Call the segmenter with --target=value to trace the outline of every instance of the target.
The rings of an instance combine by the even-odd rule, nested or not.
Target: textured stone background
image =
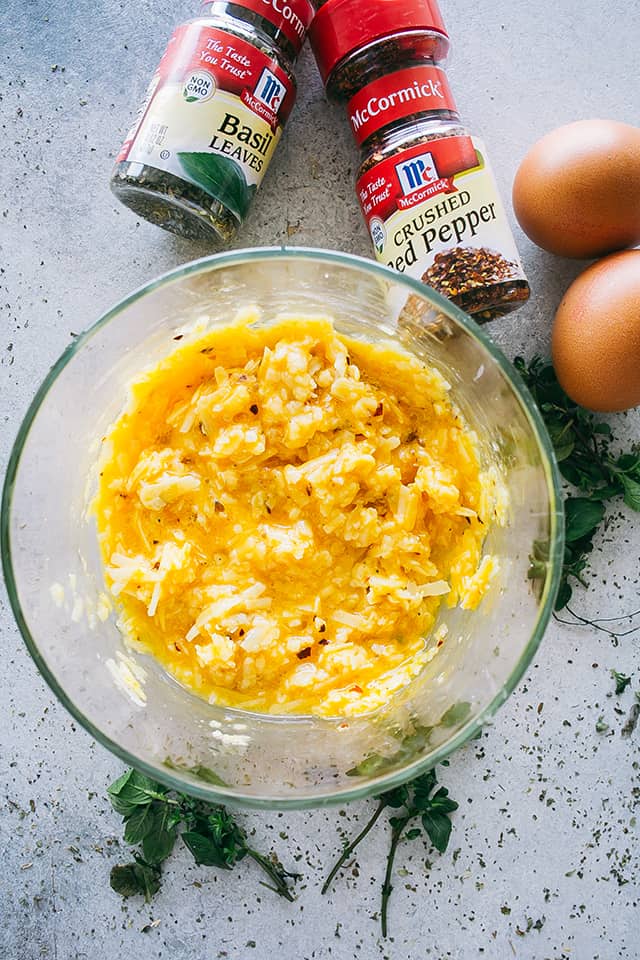
[[[635,960],[639,955],[638,737],[621,738],[621,730],[640,685],[639,632],[617,643],[602,633],[552,624],[530,675],[480,740],[459,751],[441,777],[461,804],[449,853],[439,858],[416,841],[400,852],[390,918],[391,938],[381,941],[377,914],[386,838],[383,825],[330,896],[322,899],[318,887],[339,846],[337,826],[353,830],[370,810],[365,803],[326,813],[242,816],[261,843],[304,872],[295,905],[280,902],[258,885],[252,868],[221,877],[177,854],[166,869],[162,893],[150,904],[123,902],[108,887],[108,869],[126,855],[118,843],[120,823],[105,801],[105,788],[122,767],[73,723],[34,670],[0,590],[2,710],[0,714],[0,956],[5,960],[170,957],[177,960],[279,956],[286,960],[518,958],[522,960]],[[206,252],[145,224],[115,202],[107,187],[112,160],[173,25],[196,13],[196,0],[48,0],[3,0],[0,11],[0,248],[0,463],[4,467],[17,426],[38,383],[71,337],[122,296],[160,272]],[[640,123],[637,57],[640,17],[638,3],[590,0],[502,0],[482,5],[446,0],[441,4],[456,46],[449,75],[459,103],[474,129],[486,139],[506,199],[517,163],[531,142],[548,129],[572,119],[597,115]],[[345,122],[325,102],[308,51],[300,66],[301,100],[238,246],[279,243],[329,246],[368,255],[369,245],[351,187],[356,159]],[[616,509],[596,552],[590,591],[575,602],[584,615],[612,616],[638,609],[639,521]],[[565,287],[582,267],[537,251],[517,233],[535,295],[528,307],[491,328],[508,355],[547,350],[551,317]],[[633,674],[633,687],[620,698],[612,697],[611,667]],[[612,418],[621,437],[638,436],[638,413]],[[594,725],[602,713],[611,731],[598,735]]]

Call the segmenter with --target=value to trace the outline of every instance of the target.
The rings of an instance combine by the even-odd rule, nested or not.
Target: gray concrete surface
[[[250,867],[222,877],[177,854],[166,869],[163,890],[151,904],[121,900],[108,889],[109,868],[124,857],[119,818],[109,809],[104,790],[122,767],[73,723],[45,686],[19,638],[4,593],[0,591],[2,708],[0,722],[0,956],[5,960],[116,958],[203,960],[280,957],[284,960],[517,958],[521,960],[635,960],[640,954],[638,800],[639,731],[625,740],[620,733],[640,685],[640,633],[616,641],[601,632],[552,624],[529,676],[480,740],[459,751],[441,777],[461,804],[449,853],[439,858],[416,842],[401,851],[391,909],[391,938],[381,941],[377,914],[387,834],[382,826],[328,898],[318,888],[339,844],[337,827],[353,830],[371,808],[366,802],[329,813],[242,816],[261,843],[305,874],[293,906],[279,901],[258,885]],[[73,0],[3,0],[0,11],[0,245],[0,457],[3,467],[19,422],[39,381],[70,338],[131,289],[168,268],[206,252],[139,221],[113,200],[107,185],[112,159],[173,25],[197,10],[197,0]],[[533,139],[561,122],[596,115],[640,123],[637,47],[640,19],[638,3],[590,0],[500,0],[484,5],[442,0],[455,45],[450,77],[463,111],[487,142],[506,198],[517,163]],[[323,245],[369,254],[369,247],[351,185],[356,160],[345,123],[326,106],[308,51],[301,62],[301,100],[238,246],[277,243]],[[589,589],[575,603],[585,615],[615,616],[639,608],[640,521],[617,508],[597,546]],[[553,309],[579,267],[539,252],[517,234],[535,294],[529,306],[491,328],[507,354],[546,352]],[[612,696],[611,668],[634,675],[632,687],[620,699]],[[621,437],[638,436],[638,413],[612,418]],[[598,735],[594,725],[602,714],[610,729]]]

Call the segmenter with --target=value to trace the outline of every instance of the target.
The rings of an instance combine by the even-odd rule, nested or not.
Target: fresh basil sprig
[[[270,882],[261,884],[288,900],[293,901],[289,881],[299,875],[287,871],[275,858],[265,856],[249,846],[246,833],[224,806],[210,804],[170,790],[134,770],[129,770],[109,787],[108,793],[113,809],[124,817],[124,842],[141,846],[141,852],[135,852],[131,863],[113,867],[110,879],[112,889],[124,897],[142,894],[148,902],[161,886],[161,864],[169,857],[179,836],[198,864],[231,870],[246,857],[252,859],[268,877]]]
[[[337,874],[361,842],[368,834],[387,808],[393,809],[394,813],[389,819],[391,834],[385,874],[382,887],[381,910],[381,921],[382,935],[386,938],[388,930],[388,906],[393,887],[392,882],[394,862],[399,845],[404,840],[413,841],[424,832],[438,852],[444,853],[448,845],[452,828],[450,816],[458,807],[458,803],[449,798],[447,788],[441,786],[438,790],[435,770],[430,770],[410,783],[396,788],[381,795],[374,813],[363,829],[344,849],[322,887],[322,894],[327,892]],[[409,828],[417,820],[420,824]]]
[[[568,494],[565,499],[566,543],[562,578],[555,610],[566,608],[572,599],[573,581],[587,587],[583,574],[593,547],[593,538],[605,519],[605,502],[621,496],[630,509],[640,512],[640,446],[635,445],[627,452],[615,455],[610,451],[615,441],[610,425],[600,421],[592,414],[572,401],[561,388],[552,365],[537,357],[528,364],[519,356],[514,362],[540,410],[550,435],[562,475],[577,491],[579,495]],[[534,548],[530,577],[545,576],[545,544],[537,544]]]

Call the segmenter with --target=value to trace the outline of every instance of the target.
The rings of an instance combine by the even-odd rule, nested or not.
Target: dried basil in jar
[[[353,134],[362,151],[356,189],[377,259],[400,271],[421,280],[482,322],[509,313],[528,299],[530,291],[484,146],[462,123],[442,66],[449,50],[449,39],[435,0],[326,0],[316,3],[317,13],[308,34],[329,99],[346,104]]]
[[[146,97],[119,153],[111,180],[111,188],[118,198],[140,216],[168,230],[191,239],[213,241],[218,245],[230,242],[247,215],[253,196],[261,183],[296,98],[294,67],[315,10],[309,0],[207,0],[202,6],[200,16],[176,28],[147,91]]]

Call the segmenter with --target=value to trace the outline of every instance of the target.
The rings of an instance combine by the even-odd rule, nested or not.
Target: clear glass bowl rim
[[[68,346],[51,368],[35,395],[20,426],[10,454],[3,487],[0,514],[0,546],[4,577],[13,614],[27,648],[39,671],[59,701],[91,736],[125,763],[170,788],[210,802],[264,810],[310,809],[343,803],[378,795],[412,779],[441,762],[478,733],[491,719],[520,682],[538,649],[552,614],[561,578],[564,549],[564,514],[560,475],[553,447],[538,408],[516,369],[480,327],[466,314],[431,288],[386,266],[356,255],[316,248],[280,246],[248,248],[206,256],[168,271],[138,288],[111,308]],[[535,626],[520,659],[502,687],[483,711],[462,727],[456,735],[425,758],[421,758],[401,769],[329,795],[282,798],[240,794],[216,785],[200,783],[178,771],[156,766],[130,753],[98,728],[67,695],[45,662],[29,629],[20,604],[11,556],[10,527],[12,497],[21,456],[32,425],[52,386],[66,366],[92,337],[129,306],[158,288],[185,277],[243,263],[278,259],[309,260],[359,269],[374,277],[401,285],[447,315],[485,348],[508,380],[527,417],[541,453],[550,499],[550,528],[548,568]],[[295,725],[296,717],[280,721]]]

